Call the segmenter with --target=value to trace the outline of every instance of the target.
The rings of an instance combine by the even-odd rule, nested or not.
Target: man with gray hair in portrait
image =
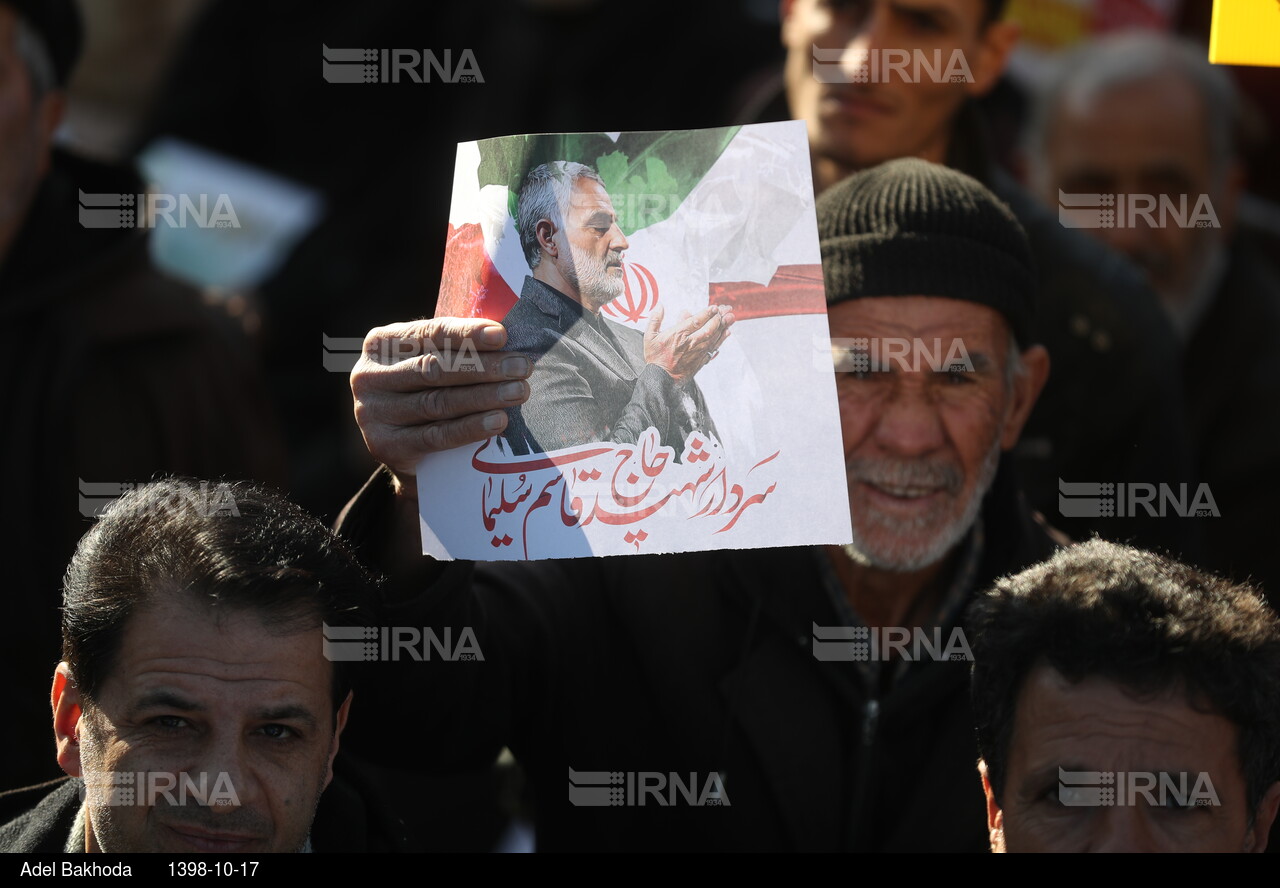
[[[715,435],[715,428],[694,376],[713,359],[735,319],[727,307],[711,306],[662,330],[663,309],[654,310],[644,334],[604,318],[600,310],[624,291],[623,255],[629,245],[601,177],[587,165],[556,160],[533,168],[526,177],[519,194],[517,224],[521,246],[530,268],[518,301],[502,320],[508,332],[507,350],[523,353],[532,363],[528,402],[509,408],[505,438],[514,453],[547,452],[592,441],[635,442],[648,427],[657,429],[662,443],[681,453],[688,435],[695,431]],[[526,382],[508,382],[514,401],[524,394]]]
[[[1027,155],[1032,184],[1044,201],[1059,206],[1062,223],[1080,228],[1128,256],[1144,270],[1180,336],[1185,400],[1196,477],[1207,486],[1219,515],[1198,519],[1207,551],[1201,566],[1262,586],[1276,600],[1280,569],[1270,537],[1272,506],[1280,496],[1280,414],[1265,406],[1280,403],[1280,273],[1267,257],[1256,227],[1249,222],[1264,205],[1246,196],[1237,142],[1240,102],[1229,74],[1205,61],[1203,48],[1161,34],[1121,34],[1091,42],[1066,58],[1040,94],[1028,134]],[[1111,214],[1074,209],[1099,197]]]

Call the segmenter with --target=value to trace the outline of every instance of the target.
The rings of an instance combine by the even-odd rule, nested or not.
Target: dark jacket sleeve
[[[600,379],[606,371],[598,368],[594,359],[569,338],[565,338],[536,362],[530,381],[531,396],[522,409],[522,414],[533,438],[544,452],[591,441],[609,441],[617,443],[635,443],[646,428],[653,427],[662,433],[670,426],[672,410],[678,399],[677,387],[672,377],[656,365],[645,364],[624,407],[617,414],[610,405],[616,402],[607,395],[608,386]]]
[[[589,597],[580,594],[584,584],[569,576],[564,562],[480,566],[466,561],[442,563],[423,556],[418,567],[391,576],[372,607],[375,625],[425,640],[428,630],[438,640],[449,639],[454,651],[465,646],[476,658],[449,660],[436,648],[417,642],[413,654],[402,648],[388,655],[385,643],[378,648],[383,660],[357,665],[355,707],[385,716],[351,720],[343,744],[374,762],[387,755],[387,724],[413,738],[414,752],[409,765],[428,772],[487,767],[505,745],[521,758],[531,753],[559,706],[550,698],[557,684],[551,676],[563,654],[571,622],[591,621]],[[389,560],[387,548],[394,497],[386,470],[380,470],[341,514],[336,527],[368,565],[382,571]]]

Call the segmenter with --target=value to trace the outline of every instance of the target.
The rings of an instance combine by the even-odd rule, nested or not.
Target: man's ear
[[[340,741],[340,736],[346,725],[354,693],[350,691],[335,715],[335,728],[331,743],[331,747],[328,758],[324,788],[328,787],[333,778],[333,764],[339,749]]]
[[[790,19],[794,4],[794,0],[780,0],[779,7],[779,22],[781,23],[780,34],[781,42],[784,47],[790,47],[790,42],[788,36],[790,24]]]
[[[57,760],[60,767],[69,775],[75,777],[82,776],[80,754],[79,730],[82,713],[82,699],[73,677],[69,664],[64,661],[57,666],[51,690],[51,702],[53,713],[53,723],[57,748]]]
[[[52,158],[51,153],[54,134],[64,118],[66,107],[66,94],[59,89],[47,93],[42,97],[35,110],[37,132],[40,138],[40,160],[37,170],[37,177],[41,179],[48,173]]]
[[[535,237],[541,249],[550,256],[558,256],[558,248],[555,242],[556,227],[549,219],[542,219],[535,224]]]
[[[1255,814],[1253,827],[1246,835],[1243,851],[1247,852],[1260,853],[1266,851],[1270,832],[1280,806],[1280,781],[1271,784],[1259,803]]]
[[[1001,434],[1001,445],[1003,450],[1010,450],[1016,445],[1025,424],[1047,380],[1050,370],[1049,352],[1041,345],[1034,345],[1024,351],[1021,356],[1025,372],[1014,375],[1011,394],[1011,404]]]
[[[978,769],[981,779],[986,800],[987,815],[989,834],[990,850],[995,853],[1004,853],[1006,849],[1004,840],[1003,821],[1003,813],[995,798],[985,760],[979,758]]]
[[[1021,28],[1017,23],[1005,21],[998,21],[987,25],[979,36],[976,58],[970,60],[970,72],[974,80],[965,87],[971,97],[981,97],[993,88],[1006,68],[1010,57],[1019,39]]]

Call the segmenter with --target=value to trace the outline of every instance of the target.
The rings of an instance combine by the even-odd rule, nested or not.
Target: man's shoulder
[[[531,277],[526,279],[519,299],[501,320],[508,333],[507,350],[539,354],[549,351],[565,334],[566,325],[562,319],[559,302],[560,298],[554,291]]]
[[[1008,205],[1028,236],[1036,263],[1047,266],[1040,269],[1043,280],[1061,268],[1084,278],[1101,279],[1130,291],[1146,292],[1147,288],[1138,269],[1119,254],[1081,232],[1063,227],[1057,215],[1005,173],[992,178],[993,191]]]
[[[63,850],[81,802],[78,780],[64,777],[44,783],[0,793],[0,852],[59,853]]]
[[[1092,342],[1107,343],[1097,347],[1116,355],[1140,355],[1164,367],[1175,359],[1177,347],[1175,333],[1157,298],[1136,266],[1117,252],[1081,232],[1064,227],[1056,214],[1004,173],[992,177],[992,190],[1007,204],[1025,230],[1037,268],[1040,302],[1041,334],[1050,346],[1088,330]],[[1066,358],[1066,354],[1049,348],[1054,359]],[[1095,362],[1096,369],[1101,370],[1103,364]]]
[[[1033,510],[1027,500],[1010,458],[1006,453],[985,499],[981,517],[985,547],[982,566],[976,578],[975,593],[982,591],[999,577],[1018,572],[1053,555],[1056,550],[1071,543],[1067,536],[1049,524],[1041,514]]]
[[[394,772],[362,760],[344,749],[334,762],[334,779],[321,795],[311,833],[313,849],[318,853],[405,853],[426,850],[425,840],[412,834],[396,811],[406,803]]]

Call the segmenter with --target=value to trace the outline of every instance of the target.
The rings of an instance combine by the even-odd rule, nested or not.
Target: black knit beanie
[[[74,0],[0,0],[4,4],[16,10],[42,39],[48,48],[58,86],[64,87],[82,49],[83,28],[80,14]]]
[[[947,167],[912,158],[891,161],[854,175],[830,188],[819,197],[816,208],[828,305],[856,298],[894,296],[937,296],[968,300],[992,307],[1006,318],[1020,348],[1029,345],[1034,316],[1036,282],[1033,262],[1025,233],[1009,209],[977,180]]]

